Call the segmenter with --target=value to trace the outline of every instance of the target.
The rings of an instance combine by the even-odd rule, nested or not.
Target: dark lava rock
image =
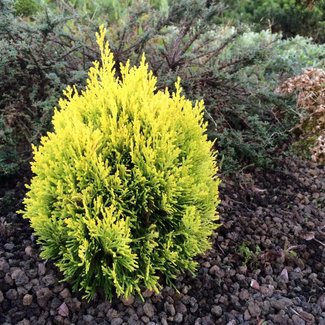
[[[23,300],[23,304],[24,306],[28,306],[32,304],[33,300],[33,296],[29,294],[25,294],[27,295],[24,295]]]
[[[325,310],[325,294],[324,294],[320,296],[317,302],[320,307],[324,312]]]
[[[323,290],[325,282],[325,252],[320,242],[324,242],[325,201],[322,194],[325,190],[325,169],[298,159],[281,158],[279,165],[266,173],[258,169],[245,170],[234,177],[225,176],[220,188],[221,202],[219,209],[222,225],[212,238],[213,246],[211,250],[197,258],[199,265],[197,273],[193,276],[188,273],[183,274],[174,282],[179,292],[167,286],[158,294],[148,290],[143,291],[145,304],[137,297],[122,301],[114,297],[112,302],[105,301],[99,292],[93,302],[82,301],[81,294],[72,292],[69,284],[59,282],[63,277],[51,261],[43,262],[39,257],[39,248],[31,238],[32,231],[21,217],[16,215],[10,220],[18,231],[9,236],[0,237],[0,324],[11,325],[36,325],[59,324],[94,325],[98,324],[129,325],[153,324],[218,325],[257,324],[262,321],[266,323],[296,325],[325,324],[325,296]],[[301,238],[302,231],[319,240]],[[239,247],[244,247],[248,256],[239,253]]]
[[[57,281],[55,277],[54,276],[49,274],[42,278],[42,280],[45,286],[50,286],[54,285]]]
[[[185,304],[180,301],[177,301],[175,304],[175,308],[177,312],[183,314],[184,316],[187,312],[187,308]]]
[[[13,250],[15,247],[16,246],[12,243],[8,243],[4,245],[4,249],[7,251],[13,251]]]
[[[179,313],[177,313],[174,318],[174,322],[178,323],[182,323],[183,321],[183,314]]]
[[[275,308],[277,310],[285,310],[286,308],[287,307],[293,304],[291,299],[287,298],[282,298],[280,299],[273,299],[270,301],[271,305],[271,307]]]
[[[306,325],[306,322],[300,317],[298,315],[294,314],[291,319],[292,319],[294,325]]]
[[[6,260],[2,259],[0,259],[0,271],[6,273],[8,273],[10,271],[10,267]]]
[[[19,269],[17,269],[12,272],[11,276],[17,286],[21,286],[28,283],[29,279],[23,270]]]
[[[6,295],[5,295],[7,299],[11,300],[15,300],[19,297],[18,296],[17,290],[13,289],[9,289],[6,293]]]
[[[123,323],[123,319],[118,317],[117,318],[113,318],[111,322],[112,325],[121,325]]]
[[[202,317],[201,322],[202,325],[214,325],[215,323],[212,316],[210,315]]]
[[[250,302],[248,306],[248,310],[249,312],[252,317],[256,318],[261,314],[261,310],[259,306],[258,306],[256,302]]]
[[[42,288],[36,291],[37,301],[40,306],[44,308],[47,304],[50,298],[52,298],[53,294],[48,288]]]
[[[218,317],[222,315],[222,308],[220,306],[214,305],[211,309],[211,313],[216,316]]]
[[[172,316],[174,316],[176,313],[174,305],[167,302],[164,305],[164,309],[166,313]]]
[[[148,316],[147,317],[151,318],[153,317],[155,312],[154,307],[151,303],[145,303],[143,307],[143,309],[144,313]]]
[[[66,288],[62,290],[59,295],[60,295],[61,298],[66,299],[71,297],[71,296],[70,292],[68,288]]]

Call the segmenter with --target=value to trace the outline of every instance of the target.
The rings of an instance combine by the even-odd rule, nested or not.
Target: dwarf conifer
[[[139,67],[132,67],[127,63],[121,66],[121,79],[115,76],[113,56],[105,39],[105,30],[103,26],[96,37],[101,53],[101,63],[95,62],[89,72],[86,90],[80,92],[74,87],[67,88],[53,117],[54,131],[42,138],[40,146],[34,148],[33,176],[25,201],[24,217],[29,219],[41,246],[43,258],[54,260],[74,289],[83,289],[86,298],[92,298],[100,288],[109,299],[115,293],[119,296],[139,293],[146,288],[158,291],[161,275],[169,284],[181,271],[194,271],[197,263],[192,258],[210,248],[209,237],[217,227],[218,181],[214,154],[206,135],[206,124],[203,120],[203,101],[193,104],[182,96],[179,80],[175,85],[176,91],[172,93],[155,90],[156,79],[148,69],[144,56]]]

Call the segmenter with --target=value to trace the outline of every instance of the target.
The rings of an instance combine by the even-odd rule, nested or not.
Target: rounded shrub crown
[[[203,122],[203,101],[193,105],[182,96],[178,81],[175,93],[156,91],[156,79],[149,70],[144,58],[139,67],[130,68],[129,64],[122,65],[120,81],[115,76],[113,55],[104,39],[106,30],[102,27],[97,37],[101,52],[101,63],[95,62],[89,73],[86,89],[79,94],[75,88],[67,88],[64,99],[59,101],[60,110],[56,110],[53,119],[54,131],[42,139],[39,148],[34,147],[33,177],[25,201],[24,217],[29,219],[41,246],[43,258],[55,260],[56,264],[65,276],[65,280],[71,281],[74,289],[83,289],[86,298],[92,298],[97,290],[103,289],[106,297],[111,298],[114,292],[119,296],[139,293],[145,288],[157,291],[161,275],[169,284],[181,272],[186,270],[195,271],[196,263],[192,258],[210,248],[209,237],[217,227],[218,181],[216,174],[215,156],[205,134],[207,125]]]

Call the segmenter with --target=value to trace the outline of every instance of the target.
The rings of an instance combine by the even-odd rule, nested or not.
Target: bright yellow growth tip
[[[121,79],[115,77],[113,56],[105,39],[106,29],[102,26],[96,38],[101,52],[101,63],[95,62],[89,72],[86,89],[79,94],[76,87],[67,87],[53,118],[54,131],[41,139],[41,146],[34,148],[33,177],[25,202],[24,217],[29,219],[42,247],[42,258],[55,260],[57,265],[76,290],[82,288],[87,298],[92,298],[99,289],[110,299],[115,292],[118,296],[140,293],[145,288],[158,290],[161,276],[170,284],[178,274],[187,270],[194,271],[196,266],[193,257],[206,251],[210,246],[209,237],[217,227],[218,181],[216,174],[215,155],[206,136],[206,124],[203,120],[204,102],[198,102],[194,105],[181,94],[180,79],[175,83],[175,93],[156,91],[156,79],[148,69],[144,55],[139,67],[130,67],[129,63],[120,66]]]

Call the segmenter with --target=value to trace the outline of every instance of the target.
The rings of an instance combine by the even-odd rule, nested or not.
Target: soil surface
[[[198,325],[229,324],[282,324],[325,324],[325,168],[305,161],[282,158],[276,170],[267,173],[260,170],[244,171],[231,178],[225,178],[220,188],[222,204],[218,207],[223,225],[213,237],[213,249],[204,256],[198,258],[200,265],[196,276],[184,275],[179,277],[176,283],[178,291],[165,286],[160,295],[145,291],[145,303],[135,296],[123,301],[115,299],[110,303],[98,296],[91,304],[83,301],[79,293],[73,293],[68,283],[59,283],[62,276],[53,263],[40,260],[38,247],[27,222],[15,213],[23,194],[21,184],[11,188],[8,184],[6,193],[2,185],[0,204],[0,324],[36,325],[41,324],[109,324],[115,325],[128,324],[193,324]]]

